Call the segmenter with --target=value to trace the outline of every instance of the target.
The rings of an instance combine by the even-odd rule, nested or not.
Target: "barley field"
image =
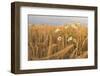
[[[59,25],[55,26],[47,24],[29,24],[28,29],[28,60],[47,60],[64,59],[75,59],[84,58],[88,58],[88,30],[87,25],[84,25],[80,23],[69,23],[71,24],[67,24]]]

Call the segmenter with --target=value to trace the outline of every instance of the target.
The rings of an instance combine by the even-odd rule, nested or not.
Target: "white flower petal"
[[[61,30],[57,28],[55,31],[55,33],[59,32]]]
[[[62,39],[62,37],[60,36],[56,39],[59,41],[63,40]]]

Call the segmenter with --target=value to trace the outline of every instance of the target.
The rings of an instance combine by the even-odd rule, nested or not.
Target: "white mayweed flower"
[[[77,29],[77,26],[75,24],[71,24],[71,26],[75,29]]]
[[[66,29],[69,27],[67,26],[63,27]]]
[[[73,36],[69,37],[67,41],[69,42],[70,41],[74,38],[71,37]]]
[[[55,33],[59,32],[61,30],[57,28],[55,31]]]
[[[56,39],[59,41],[63,40],[62,39],[62,37],[60,36]]]

